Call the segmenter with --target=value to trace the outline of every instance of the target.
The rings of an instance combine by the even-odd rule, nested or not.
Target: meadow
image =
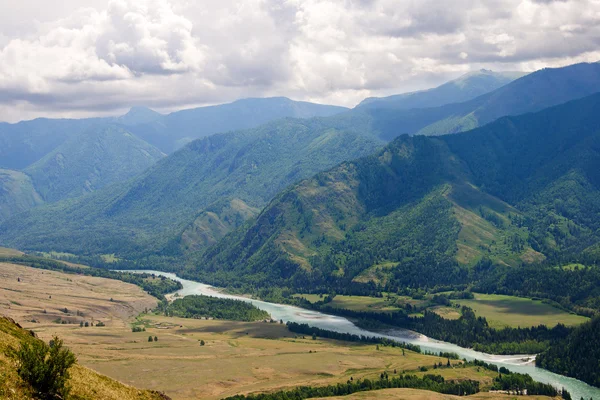
[[[587,321],[588,318],[567,312],[542,301],[512,296],[488,294],[475,294],[475,298],[468,300],[455,300],[452,302],[472,308],[478,316],[482,316],[487,319],[490,326],[500,328],[508,326],[511,327],[523,327],[536,326],[541,324],[552,327],[560,323],[569,326],[575,326]]]

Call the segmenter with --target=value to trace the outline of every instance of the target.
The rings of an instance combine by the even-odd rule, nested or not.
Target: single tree
[[[40,399],[64,399],[68,397],[70,390],[67,382],[70,377],[69,369],[76,361],[75,355],[68,349],[63,347],[63,341],[55,336],[49,345],[40,340],[33,340],[28,343],[22,343],[20,348],[16,353],[18,364],[18,374],[25,381],[29,383]]]
[[[200,346],[205,346],[205,341],[203,340],[200,341]]]
[[[154,336],[154,341],[157,342],[158,340],[157,336]]]
[[[153,342],[153,337],[150,335],[148,338],[148,342]]]

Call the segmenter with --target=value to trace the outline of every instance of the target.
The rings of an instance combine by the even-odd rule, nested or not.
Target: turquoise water
[[[418,345],[424,350],[432,352],[453,352],[468,360],[476,359],[506,367],[512,371],[529,374],[537,381],[551,384],[559,389],[564,388],[568,390],[574,399],[589,398],[600,399],[600,390],[576,379],[565,377],[534,366],[535,355],[517,355],[507,356],[486,354],[452,344],[431,339],[425,336],[406,330],[397,330],[392,332],[380,333],[371,332],[358,327],[345,318],[287,305],[271,303],[222,293],[212,286],[201,283],[179,278],[175,274],[157,271],[147,270],[144,271],[127,271],[131,272],[144,272],[165,276],[182,283],[183,288],[177,292],[179,296],[196,295],[201,294],[215,297],[236,299],[248,302],[269,313],[273,319],[301,323],[306,323],[312,326],[333,331],[369,336],[383,337]]]

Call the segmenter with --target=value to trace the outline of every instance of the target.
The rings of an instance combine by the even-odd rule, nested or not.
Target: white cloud
[[[368,96],[383,95],[433,86],[467,71],[484,67],[499,70],[530,70],[582,61],[597,61],[600,42],[600,0],[457,0],[451,3],[432,0],[205,0],[66,0],[62,8],[41,0],[22,0],[8,4],[0,22],[0,120],[13,120],[37,115],[56,116],[98,115],[117,112],[131,105],[147,105],[163,110],[203,104],[212,104],[250,96],[286,95],[294,98],[351,105]],[[70,11],[75,3],[87,6]],[[32,23],[24,23],[29,14]]]

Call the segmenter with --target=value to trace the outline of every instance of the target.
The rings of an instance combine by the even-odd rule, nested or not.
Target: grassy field
[[[454,300],[455,303],[467,306],[473,309],[477,315],[485,317],[492,327],[523,327],[536,326],[542,324],[552,327],[559,323],[562,323],[568,326],[578,325],[588,320],[588,318],[569,313],[538,300],[502,295],[475,294],[475,299],[469,300]]]
[[[0,313],[12,316],[27,329],[32,329],[45,341],[58,334],[75,353],[81,365],[131,386],[163,391],[175,400],[198,399],[217,399],[237,394],[279,390],[297,386],[334,384],[364,377],[375,378],[382,372],[416,372],[420,366],[430,366],[447,360],[432,356],[427,356],[397,348],[351,343],[297,336],[278,323],[248,322],[184,319],[147,314],[135,317],[139,311],[156,304],[156,300],[147,295],[138,287],[106,279],[69,275],[0,263]],[[434,371],[451,379],[477,379],[485,389],[493,378],[490,373],[473,368],[445,368]],[[59,317],[77,322],[81,319],[106,322],[106,327],[80,327],[78,323],[60,324],[51,322]],[[145,326],[146,332],[132,332],[131,325]],[[439,395],[422,391],[420,399]],[[384,392],[372,392],[369,398],[378,398]],[[148,336],[157,337],[157,341],[148,342]],[[85,375],[79,374],[77,379],[86,380]],[[69,309],[68,315],[60,309],[65,307]],[[78,316],[75,310],[82,312],[84,317]],[[504,398],[501,394],[492,398]]]
[[[17,250],[1,247],[0,248],[0,256],[6,257],[19,256],[23,254],[23,253]]]
[[[8,400],[30,400],[34,398],[31,388],[19,377],[15,360],[12,355],[13,351],[19,348],[21,343],[30,343],[36,340],[25,330],[18,327],[13,321],[6,318],[0,317],[0,398]],[[98,399],[109,400],[159,400],[165,398],[156,393],[152,393],[128,386],[76,364],[70,368],[71,379],[69,383],[72,388],[69,399],[76,400],[94,400]]]
[[[576,263],[570,263],[572,264],[568,264],[561,267],[564,270],[572,271],[576,269],[582,269],[586,268],[586,266],[582,264]]]
[[[434,307],[430,307],[429,309],[442,317],[446,319],[456,319],[460,318],[461,314],[460,310],[457,309],[453,307],[435,306]]]
[[[112,332],[108,336],[106,331],[87,330],[77,343],[71,340],[73,349],[78,353],[83,364],[131,385],[153,389],[159,388],[175,399],[215,399],[242,393],[276,390],[301,385],[329,384],[347,381],[350,377],[377,376],[384,370],[391,371],[414,370],[421,366],[444,360],[434,357],[408,352],[403,357],[400,349],[382,348],[377,352],[374,345],[358,345],[325,340],[297,337],[280,324],[180,319],[158,316],[145,316],[146,333]],[[157,335],[159,342],[147,343],[147,335]],[[205,340],[206,346],[200,346],[200,340]]]
[[[146,309],[156,307],[157,300],[144,292],[137,286],[119,281],[93,277],[73,275],[9,264],[0,262],[0,313],[21,322],[36,320],[31,328],[53,331],[62,326],[53,322],[57,320],[70,321],[73,325],[66,325],[65,329],[75,329],[81,321],[88,322],[101,321],[109,326],[113,325],[122,328],[129,326],[127,321]]]

